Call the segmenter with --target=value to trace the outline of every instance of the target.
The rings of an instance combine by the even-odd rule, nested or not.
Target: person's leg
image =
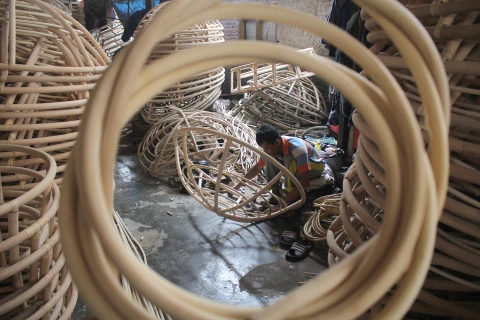
[[[309,173],[309,177],[310,181],[317,179],[318,179],[323,176],[324,169],[325,167],[323,163],[315,163],[311,162],[310,165],[311,165],[311,169]],[[288,155],[284,157],[285,163],[285,167],[299,180],[299,176],[297,170],[297,165],[296,160],[293,156],[289,155]],[[290,193],[293,188],[293,183],[289,180],[291,179],[287,179],[286,191]]]
[[[284,158],[285,167],[287,168],[289,172],[293,174],[297,179],[299,178],[297,172],[297,163],[295,158],[291,155],[286,155]],[[285,188],[287,192],[291,192],[294,186],[290,179],[286,177],[286,188]]]
[[[266,162],[266,165],[265,170],[267,183],[268,183],[273,180],[280,170],[269,162]],[[271,188],[273,194],[277,196],[280,196],[280,184],[281,183],[277,182]],[[278,204],[278,201],[273,197],[272,197],[269,202],[274,205]]]
[[[317,163],[312,162],[310,164],[312,169],[309,173],[309,176],[310,180],[317,179],[315,178],[320,178],[323,174],[325,167],[325,166],[323,162]]]

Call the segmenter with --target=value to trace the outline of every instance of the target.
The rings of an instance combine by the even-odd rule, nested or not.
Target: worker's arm
[[[252,167],[245,175],[244,178],[250,180],[258,175],[261,171],[263,167],[258,163]],[[239,190],[240,187],[244,185],[244,183],[243,182],[239,182],[234,188],[235,190]]]
[[[295,186],[292,191],[285,197],[283,199],[287,204],[291,203],[297,200],[300,196],[300,192]],[[299,181],[304,191],[309,185],[309,180],[310,182],[309,175],[309,171],[304,171],[306,172],[299,173]]]

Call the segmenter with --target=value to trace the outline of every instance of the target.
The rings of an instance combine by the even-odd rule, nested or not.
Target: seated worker
[[[310,143],[300,138],[285,136],[281,136],[275,127],[271,125],[265,124],[257,128],[256,137],[256,142],[264,152],[271,156],[284,165],[299,181],[304,190],[308,188],[312,179],[316,179],[322,176],[325,166],[319,154]],[[267,182],[271,181],[280,172],[276,167],[268,162],[264,158],[260,158],[256,165],[251,168],[245,175],[245,179],[252,179],[260,173],[263,167],[265,167]],[[294,202],[300,197],[300,192],[292,183],[288,178],[286,184],[285,190],[289,193],[286,197],[281,197],[287,204]],[[272,193],[278,196],[280,196],[280,185],[272,186]],[[277,204],[276,199],[272,197],[269,202],[273,205]],[[237,190],[244,184],[238,183],[234,188]]]

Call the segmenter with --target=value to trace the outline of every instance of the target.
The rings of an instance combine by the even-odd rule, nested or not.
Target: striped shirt
[[[312,170],[310,162],[316,163],[320,163],[323,158],[316,152],[314,148],[311,144],[304,140],[299,138],[286,136],[282,136],[282,146],[281,155],[285,156],[291,154],[295,158],[297,163],[298,173],[308,172],[308,171]],[[262,156],[257,163],[263,167],[267,164],[265,160]]]

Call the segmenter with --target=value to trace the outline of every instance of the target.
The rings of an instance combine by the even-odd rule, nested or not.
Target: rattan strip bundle
[[[448,179],[447,127],[449,123],[447,82],[441,60],[428,35],[404,7],[391,0],[358,0],[380,23],[401,49],[411,51],[412,59],[408,61],[420,86],[421,97],[425,97],[425,108],[429,134],[435,137],[426,153],[414,114],[402,89],[377,57],[344,31],[313,16],[284,8],[241,3],[227,4],[219,0],[202,1],[176,0],[158,14],[134,41],[127,54],[122,52],[105,74],[89,101],[96,108],[88,108],[83,116],[79,138],[67,168],[67,177],[62,187],[61,213],[62,241],[74,279],[83,279],[78,284],[81,295],[96,315],[103,319],[149,319],[149,315],[124,292],[116,280],[118,271],[146,298],[176,319],[313,319],[324,318],[353,319],[359,317],[380,300],[396,284],[397,289],[389,298],[379,317],[394,319],[402,318],[416,298],[429,267],[434,246],[436,226],[444,202]],[[365,245],[333,268],[265,308],[229,306],[196,296],[179,288],[144,266],[125,250],[113,228],[105,227],[112,224],[112,183],[119,132],[129,119],[158,92],[194,74],[222,65],[227,66],[244,64],[250,61],[269,61],[273,60],[307,68],[324,81],[334,84],[357,108],[371,130],[383,159],[388,191],[382,229]],[[321,37],[341,50],[367,71],[373,82],[326,58],[305,56],[286,46],[260,42],[230,42],[183,51],[144,66],[156,44],[169,35],[194,24],[214,18],[252,19],[289,24]]]
[[[113,21],[102,27],[98,29],[91,31],[92,35],[102,48],[111,60],[116,52],[128,43],[122,42],[122,36],[124,32],[124,28],[118,19]]]
[[[219,97],[221,93],[221,86],[225,77],[225,72],[224,68],[220,66],[196,74],[175,84],[159,93],[147,104],[143,108],[141,114],[146,122],[153,124],[162,118],[171,111],[171,107],[181,108],[182,109],[203,110],[211,106]],[[224,41],[223,25],[217,20],[207,20],[200,23],[197,23],[182,30],[178,30],[173,34],[159,42],[151,52],[147,64],[182,50],[187,50],[195,47],[220,43]],[[170,2],[163,2],[149,11],[142,20],[136,29],[134,37],[137,37],[145,27],[149,25],[151,20],[163,10],[167,7]]]
[[[240,115],[243,120],[252,125],[257,125],[263,123],[268,123],[276,126],[280,131],[285,132],[296,129],[303,129],[314,126],[320,125],[322,120],[326,119],[327,115],[325,102],[321,94],[314,84],[307,77],[290,82],[284,83],[269,87],[265,87],[251,93],[246,93],[244,98],[235,107],[231,112],[232,116]],[[291,71],[280,70],[276,74],[276,78],[280,79],[284,78],[288,79],[293,76]],[[271,82],[272,74],[264,74],[258,77],[258,83]]]
[[[115,224],[117,232],[121,238],[123,243],[129,250],[133,254],[147,266],[147,261],[145,253],[141,245],[134,237],[128,229],[124,222],[116,210],[114,216]],[[131,299],[142,305],[144,309],[148,311],[155,319],[167,320],[171,320],[171,317],[169,315],[165,314],[143,296],[142,296],[129,284],[128,280],[125,276],[121,275],[121,283],[125,291],[130,294]]]
[[[429,275],[425,282],[424,288],[412,310],[439,315],[453,316],[463,318],[480,318],[478,294],[480,290],[479,282],[480,250],[478,230],[480,222],[473,212],[480,210],[480,204],[476,200],[480,194],[480,142],[478,138],[480,125],[480,103],[478,85],[480,71],[479,46],[473,39],[478,37],[478,25],[480,9],[480,2],[460,0],[448,2],[435,1],[418,5],[416,1],[407,2],[409,10],[420,20],[435,43],[445,65],[451,94],[451,121],[449,142],[450,148],[450,182],[447,200],[439,223],[436,246]],[[399,57],[398,49],[374,19],[362,12],[366,27],[371,31],[366,39],[372,42],[372,52],[381,53],[380,58],[388,67],[401,84],[424,129],[429,124],[425,122],[423,100],[419,93],[419,86],[405,62],[407,56]],[[385,201],[384,196],[385,176],[375,144],[364,135],[361,139],[355,174],[350,177],[360,179],[365,189],[354,194],[359,202],[367,198],[371,203],[370,207],[364,206],[364,216],[372,222],[368,214],[380,222]],[[359,217],[357,209],[350,205],[347,210],[352,209],[357,220],[355,225],[346,218],[342,219],[344,226],[348,224],[350,231],[331,242],[332,254],[329,261],[335,263],[334,257],[340,258],[374,234],[376,229],[366,219]],[[424,135],[427,144],[432,142],[426,131]],[[335,227],[340,228],[342,223],[336,222]],[[367,173],[375,178],[366,178]],[[354,243],[353,248],[349,243],[351,239]],[[348,212],[344,216],[350,216],[353,212]]]
[[[89,92],[95,85],[109,62],[108,58],[87,30],[65,13],[45,3],[35,0],[0,2],[0,16],[6,18],[1,21],[0,66],[0,143],[5,143],[28,146],[47,152],[58,162],[56,182],[60,184],[66,161],[77,138],[81,115],[89,96]],[[34,170],[36,164],[31,160],[27,165]]]
[[[314,207],[318,208],[315,213],[311,216],[305,224],[301,232],[302,237],[312,241],[317,242],[326,240],[327,232],[329,228],[325,226],[329,226],[335,218],[331,218],[337,216],[340,214],[339,207],[340,202],[341,194],[333,194],[317,198],[313,203]],[[341,229],[336,231],[335,236],[337,236],[342,231]]]
[[[42,165],[43,170],[35,170],[4,163],[0,163],[0,316],[16,319],[68,319],[73,311],[78,297],[78,292],[73,284],[71,276],[68,271],[60,242],[59,227],[56,218],[59,204],[60,192],[54,181],[56,170],[56,164],[54,159],[46,153],[28,147],[0,144],[1,159],[6,160],[15,157],[29,157],[29,159],[37,159]]]
[[[206,208],[221,216],[240,222],[255,222],[279,216],[287,211],[300,207],[305,201],[305,192],[296,178],[284,167],[277,161],[264,152],[240,139],[212,128],[190,127],[176,129],[173,134],[178,174],[182,183],[187,191]],[[244,178],[245,171],[239,174],[234,170],[229,170],[239,157],[238,150],[246,149],[259,155],[276,166],[279,172],[270,182],[263,186],[255,182]],[[273,194],[270,189],[274,184],[281,183],[282,178],[291,180],[293,185],[300,190],[301,198],[290,204],[285,203],[279,196]],[[268,201],[270,197],[275,198],[279,204],[273,207]],[[239,183],[243,184],[243,189],[239,191],[232,188]],[[203,163],[198,161],[203,159]]]
[[[187,110],[183,111],[175,108],[171,114],[166,116],[155,124],[147,133],[138,147],[137,154],[140,163],[144,169],[151,175],[155,177],[177,176],[177,158],[175,157],[174,142],[173,138],[175,130],[185,127],[204,127],[213,129],[241,139],[251,145],[256,145],[253,130],[233,117],[223,114],[204,111],[192,110]],[[245,174],[249,169],[255,165],[258,158],[254,152],[244,147],[240,147],[230,155],[226,169],[230,172],[231,171]],[[201,149],[209,149],[217,147],[218,142],[212,138],[210,142],[204,141]],[[215,151],[212,150],[205,159],[195,159],[200,160],[215,162]],[[196,149],[196,146],[193,144],[188,147],[192,147]],[[206,144],[211,142],[211,146]]]

